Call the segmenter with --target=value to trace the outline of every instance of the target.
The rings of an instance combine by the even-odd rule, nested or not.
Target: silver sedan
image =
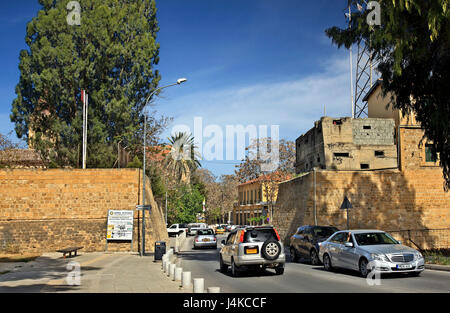
[[[194,249],[204,247],[214,248],[217,249],[217,239],[215,235],[214,230],[209,228],[204,228],[206,229],[201,229],[197,231],[195,238],[194,236],[193,247]]]
[[[319,259],[323,263],[326,270],[330,270],[334,267],[344,268],[359,271],[364,278],[372,271],[375,273],[394,273],[403,272],[418,276],[424,269],[424,258],[420,252],[412,248],[403,245],[386,232],[378,230],[343,230],[335,233],[325,241],[320,244]]]

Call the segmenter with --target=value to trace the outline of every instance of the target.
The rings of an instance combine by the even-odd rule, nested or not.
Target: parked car
[[[256,227],[237,228],[228,235],[227,239],[222,241],[222,247],[219,254],[220,269],[222,273],[226,272],[230,265],[232,275],[235,277],[245,270],[257,269],[274,268],[276,273],[280,275],[284,273],[285,257],[284,248],[276,229],[271,226],[254,226]]]
[[[187,232],[188,228],[188,225],[184,224],[172,224],[167,230],[169,236],[175,236],[180,234],[183,232]]]
[[[297,262],[301,258],[305,258],[310,260],[313,265],[317,265],[320,264],[319,256],[319,243],[324,241],[330,237],[333,234],[340,230],[335,227],[331,226],[316,226],[306,225],[298,228],[296,233],[290,238],[290,253],[292,262]]]
[[[215,231],[216,235],[223,234],[225,233],[225,227],[223,226],[218,226]]]
[[[227,225],[225,229],[227,231],[225,232],[230,232],[232,229],[233,225]]]
[[[199,248],[206,247],[213,248],[217,249],[217,240],[213,229],[209,228],[204,228],[206,229],[199,229],[197,232],[196,236],[194,237],[193,246],[194,249]]]
[[[372,271],[379,273],[409,273],[410,275],[417,276],[424,270],[424,258],[420,252],[412,248],[403,245],[389,234],[383,231],[377,230],[344,230],[336,233],[320,244],[319,258],[323,263],[326,270],[331,270],[336,267],[344,268],[359,271],[361,276],[365,277]]]
[[[206,229],[207,227],[208,226],[204,223],[193,223],[188,225],[188,235],[195,236],[198,230],[202,229]]]

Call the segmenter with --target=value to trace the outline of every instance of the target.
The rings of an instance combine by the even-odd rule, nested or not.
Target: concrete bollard
[[[204,293],[204,279],[202,278],[194,278],[193,281],[193,292],[196,293]]]
[[[175,279],[173,280],[177,281],[181,281],[182,277],[182,268],[178,267],[176,267],[175,272]]]
[[[179,251],[179,237],[177,234],[175,242],[175,253],[177,254]]]
[[[182,272],[182,277],[181,284],[182,288],[187,288],[191,286],[191,272]]]
[[[207,290],[208,293],[220,293],[220,287],[208,287]]]
[[[162,267],[161,267],[164,272],[165,267],[166,259],[163,258],[162,261]]]
[[[171,280],[174,280],[175,274],[175,272],[176,264],[170,264],[169,271],[169,276]]]
[[[169,267],[171,263],[170,262],[166,262],[164,272],[165,273],[167,274],[169,271]]]

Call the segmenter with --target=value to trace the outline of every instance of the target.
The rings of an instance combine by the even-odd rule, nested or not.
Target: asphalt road
[[[379,285],[370,286],[365,279],[356,272],[344,270],[336,270],[332,272],[325,271],[322,266],[312,266],[306,261],[297,263],[286,262],[284,275],[275,275],[274,270],[268,269],[264,272],[252,272],[244,273],[239,277],[232,277],[230,271],[226,274],[221,273],[219,269],[219,249],[210,249],[192,250],[192,243],[193,237],[188,237],[180,253],[183,271],[192,271],[192,278],[205,278],[205,287],[221,287],[221,292],[228,293],[319,293],[323,292],[366,293],[396,293],[400,292],[405,293],[450,292],[450,272],[426,270],[418,277],[411,277],[404,274],[382,275]],[[226,238],[226,236],[218,236],[218,242]]]

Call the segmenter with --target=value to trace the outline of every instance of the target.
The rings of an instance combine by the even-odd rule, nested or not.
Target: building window
[[[333,153],[334,157],[349,157],[349,153],[334,153],[334,155]]]
[[[369,164],[360,164],[361,169],[369,169],[369,167],[370,169]]]
[[[342,125],[342,120],[333,120],[333,125]]]
[[[363,128],[365,130],[370,130],[371,128],[372,127],[368,125],[364,125]]]
[[[384,157],[385,155],[384,156],[384,151],[376,151],[374,153],[376,158],[377,157]]]
[[[431,144],[426,144],[425,147],[425,156],[426,162],[433,162],[433,163],[437,161],[437,159],[434,153],[434,146]]]

